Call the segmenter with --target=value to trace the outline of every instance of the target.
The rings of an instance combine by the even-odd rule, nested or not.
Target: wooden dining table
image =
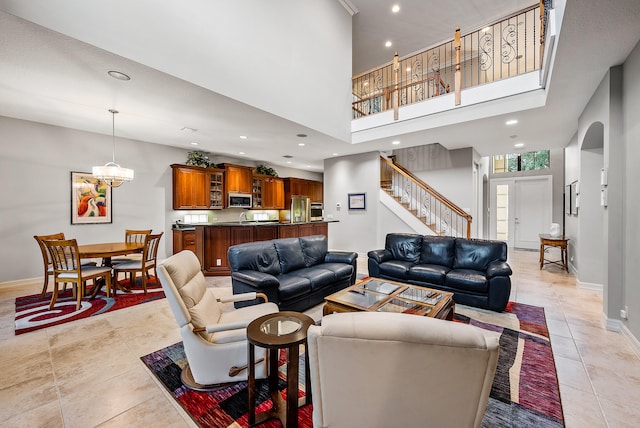
[[[111,243],[103,243],[80,245],[78,246],[78,250],[80,258],[83,259],[102,258],[104,266],[112,267],[111,259],[115,256],[134,254],[143,252],[144,243],[114,242]],[[130,292],[130,290],[126,289],[118,284],[117,278],[112,278],[112,281],[116,288],[126,292]],[[94,299],[102,285],[94,287],[91,299]]]

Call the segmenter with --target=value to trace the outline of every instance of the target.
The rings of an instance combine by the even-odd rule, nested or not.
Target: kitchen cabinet
[[[210,174],[207,168],[194,167],[174,164],[171,165],[173,172],[173,210],[188,209],[210,209]]]
[[[202,266],[205,275],[228,275],[230,271],[227,255],[230,239],[230,231],[231,227],[204,227],[204,262]]]
[[[252,193],[253,176],[251,167],[229,164],[224,164],[225,172],[225,187],[226,193],[244,193],[248,194]]]
[[[284,182],[281,178],[265,175],[253,175],[252,198],[252,204],[254,208],[261,209],[284,209],[285,205],[284,198]]]
[[[187,230],[173,229],[173,255],[184,250],[189,250],[193,252],[197,255],[201,265],[203,265],[202,257],[203,253],[202,245],[204,241],[203,237],[204,235],[204,227],[199,227],[192,230]]]
[[[279,225],[278,228],[278,238],[294,238],[299,237],[299,228],[298,224],[288,224],[284,225]]]
[[[323,182],[292,177],[284,178],[284,187],[285,209],[290,209],[291,205],[291,197],[296,196],[305,196],[310,198],[310,202],[323,202]]]
[[[255,227],[254,234],[254,241],[262,241],[276,239],[278,238],[278,226],[272,225],[274,226],[261,226]]]
[[[224,170],[218,169],[211,169],[210,173],[210,209],[224,209]]]

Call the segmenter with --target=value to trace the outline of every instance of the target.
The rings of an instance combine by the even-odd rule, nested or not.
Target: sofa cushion
[[[409,277],[413,280],[438,285],[444,285],[446,274],[451,269],[445,266],[431,264],[421,264],[410,267],[409,272]]]
[[[305,260],[300,243],[299,238],[286,238],[284,239],[280,239],[273,241],[276,250],[280,261],[280,265],[282,273],[285,274],[305,267]]]
[[[397,260],[393,260],[391,261],[385,262],[379,265],[380,274],[387,276],[401,279],[405,279],[409,277],[409,270],[414,264],[413,262]]]
[[[280,285],[279,290],[280,300],[288,300],[292,298],[300,296],[311,291],[311,283],[309,279],[295,274],[284,274],[279,277]]]
[[[329,270],[333,272],[337,281],[341,281],[349,279],[353,273],[353,266],[348,264],[340,263],[324,263],[317,266],[323,269]]]
[[[262,272],[277,276],[281,273],[280,262],[275,248],[273,242],[269,241],[257,242],[242,244],[230,247],[228,251],[228,257],[232,272],[236,272],[242,270],[249,270]]]
[[[306,267],[317,265],[324,262],[328,249],[327,237],[323,235],[313,235],[315,236],[299,237],[300,245],[301,246]]]
[[[453,269],[446,274],[445,286],[461,290],[479,293],[486,293],[488,288],[488,282],[484,273],[479,271],[467,269]]]
[[[455,244],[456,240],[454,237],[440,236],[424,236],[423,238],[419,263],[422,264],[437,265],[453,267],[454,263],[455,249]]]
[[[312,267],[300,269],[295,272],[295,275],[298,276],[304,277],[309,279],[311,284],[311,290],[315,290],[323,287],[333,283],[336,281],[336,276],[333,271],[322,268],[322,266],[314,266]]]
[[[413,234],[388,234],[386,237],[386,241],[385,248],[393,254],[393,259],[401,261],[407,261],[413,263],[417,263],[420,258],[421,245],[423,237],[421,235]]]
[[[485,271],[488,265],[493,261],[499,260],[506,261],[507,254],[506,243],[503,242],[472,239],[457,238],[455,245],[455,256],[453,268],[457,269],[469,269],[479,271]]]

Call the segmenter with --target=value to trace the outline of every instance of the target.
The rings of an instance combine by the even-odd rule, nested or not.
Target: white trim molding
[[[640,342],[633,334],[628,328],[623,321],[615,319],[609,318],[603,312],[602,316],[604,325],[606,330],[616,332],[621,334],[630,346],[635,354],[640,358]]]
[[[584,282],[577,280],[576,281],[577,285],[579,289],[580,289],[599,292],[601,295],[603,292],[604,288],[603,284],[591,283]]]

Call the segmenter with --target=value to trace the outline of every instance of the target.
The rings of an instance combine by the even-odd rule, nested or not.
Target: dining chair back
[[[150,277],[149,271],[153,268],[155,272],[157,261],[157,253],[163,232],[156,234],[150,234],[146,235],[141,259],[122,262],[114,265],[114,277],[117,282],[120,272],[129,273],[130,281],[130,286],[134,286],[137,275],[137,272],[140,272],[142,277],[141,279],[143,288],[145,295],[147,292],[147,281]]]
[[[125,243],[133,243],[144,244],[147,236],[151,234],[152,229],[137,230],[129,229],[125,229]],[[111,259],[111,264],[113,265],[134,260],[141,260],[143,256],[139,253],[135,254],[131,254],[126,256],[115,257]]]
[[[48,288],[49,276],[53,276],[53,269],[51,257],[44,241],[51,240],[64,240],[65,236],[64,233],[54,233],[56,234],[44,235],[35,235],[34,238],[37,242],[41,252],[44,264],[44,278],[42,291],[40,296],[41,300],[45,297]],[[81,265],[90,266],[94,266],[97,264],[93,261],[84,261]]]
[[[77,300],[76,309],[80,309],[82,300],[86,290],[86,281],[93,280],[95,288],[99,286],[97,279],[103,277],[106,287],[106,291],[107,297],[110,297],[111,283],[111,268],[107,267],[102,267],[82,265],[76,239],[43,240],[48,251],[52,264],[54,279],[54,287],[50,307],[52,310],[58,297],[58,285],[60,282],[65,283],[72,283],[74,288],[74,294]]]

